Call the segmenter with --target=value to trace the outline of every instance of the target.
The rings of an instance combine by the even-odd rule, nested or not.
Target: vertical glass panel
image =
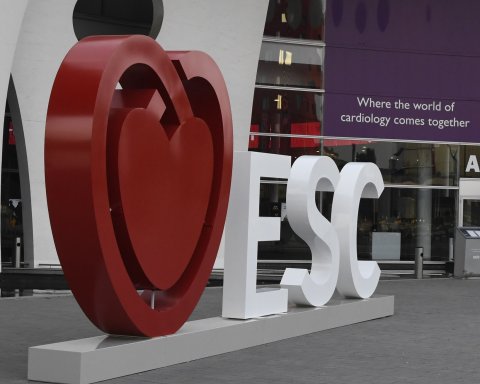
[[[321,134],[322,119],[323,111],[323,94],[310,92],[277,90],[258,88],[255,89],[252,113],[252,132],[259,132],[269,134],[317,135]]]
[[[463,226],[468,227],[476,227],[480,226],[480,200],[464,200],[464,208]]]
[[[261,49],[257,73],[256,83],[264,85],[272,85],[315,88],[319,89],[323,88],[323,71],[324,47],[306,46],[273,42],[263,42]]]
[[[264,33],[264,35],[291,38],[318,40],[324,40],[324,20],[325,0],[270,0],[268,10]]]

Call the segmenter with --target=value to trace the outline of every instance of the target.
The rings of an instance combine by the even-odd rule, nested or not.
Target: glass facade
[[[375,141],[355,138],[325,137],[324,132],[323,116],[324,88],[324,59],[329,47],[324,45],[324,1],[293,1],[271,0],[266,24],[258,69],[252,114],[249,150],[292,156],[292,163],[301,155],[321,155],[331,157],[340,169],[349,162],[373,162],[380,168],[385,184],[385,190],[379,199],[361,199],[358,215],[357,248],[360,259],[414,261],[416,247],[423,247],[425,260],[447,261],[451,259],[454,233],[457,222],[458,186],[459,177],[479,177],[473,171],[466,175],[465,166],[471,154],[480,155],[478,146],[379,140]],[[259,259],[309,261],[311,257],[308,247],[290,228],[286,214],[286,181],[264,180],[261,185],[260,215],[282,217],[280,241],[263,242],[259,243]],[[333,193],[317,192],[318,209],[329,220]],[[464,209],[471,225],[480,225],[480,202],[472,201]],[[382,254],[381,244],[392,239],[391,254]]]
[[[373,162],[380,168],[386,188],[379,200],[361,200],[358,221],[358,242],[359,258],[374,259],[378,256],[375,242],[387,233],[399,234],[399,260],[412,260],[416,247],[424,247],[425,259],[448,260],[451,256],[450,245],[457,222],[459,177],[480,177],[480,173],[474,169],[466,170],[471,155],[480,159],[480,146],[428,142],[373,140],[355,137],[325,136],[324,101],[328,96],[325,91],[325,72],[336,68],[325,68],[325,61],[329,48],[325,33],[325,14],[326,0],[270,0],[258,65],[251,120],[249,150],[291,156],[293,162],[302,155],[330,156],[341,170],[348,162]],[[78,39],[92,34],[137,33],[154,36],[162,21],[163,5],[161,0],[122,1],[114,0],[79,0],[72,15]],[[19,176],[12,122],[7,104],[3,135],[2,186],[2,261],[10,263],[12,259],[13,239],[21,230],[21,214],[15,213],[15,205],[21,201]],[[266,242],[261,244],[260,258],[310,258],[308,247],[291,231],[285,213],[286,182],[268,180],[262,184],[260,207],[262,215],[282,216],[282,239],[278,242]],[[480,225],[480,201],[464,202],[465,225]],[[325,216],[329,218],[332,195],[328,193],[318,193],[318,208]],[[332,9],[333,24],[339,26],[342,12],[337,12],[341,7]],[[356,28],[362,33],[365,27],[361,22]],[[383,32],[387,26],[379,21],[379,28]]]
[[[324,152],[334,159],[340,169],[346,163],[354,161],[373,162],[380,168],[385,184],[433,186],[458,186],[458,174],[457,170],[459,151],[459,145],[421,143],[387,142],[355,141],[347,142],[340,140],[325,140],[324,147]]]
[[[451,257],[451,244],[453,240],[456,223],[456,206],[458,198],[457,186],[447,186],[447,180],[456,185],[458,177],[456,172],[448,177],[428,178],[423,184],[413,183],[424,179],[418,179],[419,169],[413,169],[411,177],[392,180],[391,175],[398,172],[397,160],[389,163],[392,167],[381,166],[382,158],[377,159],[375,151],[368,150],[369,147],[361,144],[347,144],[350,149],[349,156],[353,158],[332,156],[333,152],[338,153],[337,147],[326,146],[320,151],[323,142],[333,141],[319,138],[318,154],[333,157],[340,168],[349,161],[364,161],[377,162],[384,176],[385,189],[379,199],[362,199],[359,207],[357,227],[357,245],[359,258],[367,260],[379,260],[383,258],[375,246],[375,240],[380,241],[385,233],[399,234],[398,253],[392,260],[414,260],[415,248],[422,246],[426,260],[448,261]],[[265,181],[261,186],[260,215],[282,217],[281,238],[279,242],[266,242],[259,245],[259,258],[287,260],[295,259],[310,260],[310,253],[306,244],[293,233],[288,224],[288,219],[285,215],[286,187],[285,182]],[[333,193],[325,192],[317,192],[318,208],[326,218],[330,218]],[[470,212],[473,219],[480,206],[479,202],[472,202],[470,210],[465,209],[466,215]],[[288,142],[283,147],[288,149],[291,138],[279,138]],[[389,148],[396,143],[383,143]],[[435,180],[439,180],[437,187],[431,183]],[[311,148],[303,148],[307,155]],[[295,154],[298,155],[302,148],[297,148]],[[336,139],[337,146],[344,141]],[[293,154],[287,150],[281,154]],[[437,149],[442,153],[446,148]],[[413,163],[417,159],[407,159]],[[413,157],[416,151],[411,151]],[[476,225],[473,220],[470,225]]]

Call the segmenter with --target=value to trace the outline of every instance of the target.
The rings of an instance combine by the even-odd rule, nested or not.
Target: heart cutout
[[[155,93],[147,109],[137,108],[129,111],[121,123],[114,118],[114,124],[121,124],[121,128],[114,128],[110,123],[108,128],[117,131],[118,143],[117,159],[112,161],[110,167],[117,167],[118,183],[121,214],[114,215],[116,228],[121,228],[118,237],[124,242],[128,239],[130,251],[123,255],[133,281],[138,288],[168,289],[177,282],[187,266],[193,254],[203,228],[210,197],[213,173],[213,144],[209,128],[201,119],[192,118],[178,126],[169,137],[154,111],[162,110],[158,93]]]

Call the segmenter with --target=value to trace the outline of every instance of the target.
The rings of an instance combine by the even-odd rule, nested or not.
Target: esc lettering
[[[380,278],[380,269],[375,261],[358,261],[356,244],[358,207],[361,198],[379,198],[384,188],[383,180],[377,165],[370,163],[348,163],[340,172],[332,159],[322,156],[302,156],[291,166],[291,158],[287,156],[248,152],[237,152],[234,156],[234,171],[226,229],[226,253],[225,260],[222,317],[245,319],[285,312],[288,310],[288,302],[302,305],[321,306],[330,300],[336,288],[345,297],[368,299],[374,292]],[[312,254],[312,270],[287,268],[282,278],[280,289],[256,290],[257,242],[280,239],[280,217],[258,217],[259,186],[261,177],[288,179],[286,203],[288,220],[292,228],[308,245]],[[315,201],[316,190],[334,192],[330,222],[318,211]]]

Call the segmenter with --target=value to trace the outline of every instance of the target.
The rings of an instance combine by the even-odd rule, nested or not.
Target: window
[[[324,24],[325,0],[270,0],[268,10],[265,28],[264,35],[269,36],[282,37],[298,39],[324,40]]]

